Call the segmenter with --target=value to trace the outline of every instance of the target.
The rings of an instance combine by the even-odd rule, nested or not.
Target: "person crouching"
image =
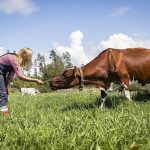
[[[26,81],[32,82],[36,82],[38,84],[43,84],[43,81],[42,81],[38,79],[25,76],[22,71],[22,68],[25,68],[30,69],[32,65],[32,50],[28,48],[24,48],[15,53],[7,53],[1,56],[0,57],[0,114],[5,116],[9,114],[9,110],[7,105],[8,103],[8,88],[9,84],[13,81],[15,75],[20,79]]]

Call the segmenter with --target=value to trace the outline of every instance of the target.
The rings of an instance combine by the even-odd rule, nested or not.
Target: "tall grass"
[[[125,99],[121,93],[117,93],[111,94],[106,104],[105,110],[102,110],[94,104],[99,96],[99,92],[86,92],[81,92],[57,93],[42,94],[35,96],[22,96],[19,94],[11,94],[10,96],[9,105],[11,113],[10,117],[4,117],[0,116],[0,149],[5,150],[75,150],[127,150],[131,149],[150,150],[150,97],[144,94],[132,93],[133,101],[132,103],[125,102]]]

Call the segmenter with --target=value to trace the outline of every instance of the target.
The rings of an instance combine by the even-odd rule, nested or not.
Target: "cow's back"
[[[150,49],[140,48],[128,48],[130,49],[120,50],[111,50],[113,51],[112,54],[115,59],[115,63],[117,67],[117,71],[120,73],[124,73],[129,75],[130,76],[130,80],[137,80],[144,85],[144,84],[149,83],[150,83]]]

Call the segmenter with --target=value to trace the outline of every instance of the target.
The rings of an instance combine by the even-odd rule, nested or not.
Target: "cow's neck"
[[[83,72],[84,81],[85,80],[92,80],[90,79],[94,80],[107,79],[108,75],[108,51],[105,51],[103,52],[90,62],[84,66],[81,67],[81,68]]]
[[[98,78],[97,74],[100,70],[97,69],[96,65],[92,65],[91,64],[81,67],[83,74],[84,79],[88,79],[86,80],[91,79],[97,79]]]

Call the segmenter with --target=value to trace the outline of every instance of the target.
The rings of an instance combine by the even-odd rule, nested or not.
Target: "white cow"
[[[21,95],[33,95],[31,96],[38,94],[36,93],[40,93],[39,90],[38,90],[34,88],[21,88]]]

